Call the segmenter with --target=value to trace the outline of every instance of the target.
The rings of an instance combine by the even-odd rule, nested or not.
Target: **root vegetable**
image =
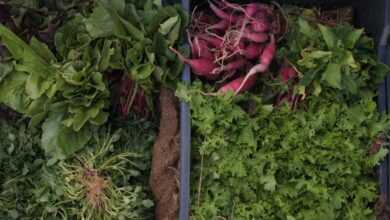
[[[231,72],[239,69],[246,65],[247,63],[246,59],[241,58],[239,59],[238,59],[229,63],[228,64],[217,69],[214,71],[218,73],[224,71]]]
[[[231,24],[236,22],[238,19],[238,17],[231,14],[226,13],[226,12],[219,8],[210,1],[209,0],[209,5],[212,11],[220,18],[226,20]]]
[[[210,36],[206,35],[199,35],[200,38],[204,40],[210,45],[214,48],[221,48],[223,45],[223,40],[217,37]]]
[[[227,93],[229,91],[235,92],[235,94],[246,91],[253,87],[256,82],[257,75],[252,75],[252,76],[248,78],[244,83],[244,81],[246,77],[244,76],[238,78],[226,84],[218,90],[218,93],[223,94]]]
[[[261,55],[264,48],[264,46],[260,44],[254,43],[252,43],[248,45],[248,46],[241,50],[241,54],[246,58],[252,60],[257,58]]]
[[[215,30],[226,31],[226,30],[229,26],[230,25],[228,21],[226,20],[220,20],[219,22],[207,28],[209,30]]]
[[[283,82],[287,83],[290,80],[296,77],[297,75],[297,73],[294,68],[290,67],[283,67],[282,69],[281,67],[280,73],[281,77],[283,81]]]
[[[252,76],[258,74],[256,73],[261,73],[267,71],[269,66],[272,61],[276,51],[276,45],[275,38],[272,34],[271,37],[271,41],[268,43],[260,57],[260,64],[258,64],[251,68],[251,69],[245,77],[241,85],[237,91],[239,92],[246,84],[247,82]]]
[[[203,58],[211,60],[215,59],[214,58],[214,56],[210,51],[207,45],[207,42],[198,38],[196,36],[193,42],[191,50],[192,52],[192,56],[196,58]]]
[[[189,59],[184,57],[181,53],[174,49],[175,48],[170,47],[170,50],[176,54],[182,62],[186,63],[186,64],[190,65],[190,66],[194,72],[194,73],[202,76],[206,76],[212,74],[212,73],[217,67],[217,65],[211,60],[203,58],[195,59]]]
[[[258,43],[263,43],[267,41],[269,39],[268,34],[264,33],[257,33],[252,31],[248,31],[247,29],[247,31],[243,33],[242,37],[250,41]]]

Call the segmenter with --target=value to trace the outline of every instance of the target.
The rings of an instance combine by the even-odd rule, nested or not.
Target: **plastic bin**
[[[281,4],[291,4],[308,7],[318,6],[328,8],[335,8],[345,6],[352,6],[354,9],[354,25],[358,27],[363,27],[370,36],[374,38],[376,43],[380,60],[390,66],[390,47],[388,44],[390,33],[390,0],[375,0],[371,1],[363,0],[275,0]],[[191,124],[189,106],[185,103],[181,103],[181,116],[180,120],[181,130],[181,138],[180,143],[181,147],[180,162],[180,207],[179,220],[188,220],[190,211],[190,176],[191,146]],[[378,168],[380,187],[380,192],[390,198],[390,158],[388,155]],[[384,83],[378,89],[378,110],[384,112],[390,112],[390,76],[388,76]],[[198,0],[194,1],[186,0],[180,0],[184,9],[189,10],[198,4],[204,3],[204,0]],[[187,65],[183,72],[182,81],[190,83],[190,71]],[[248,1],[233,0],[233,2],[255,2],[254,0]],[[267,2],[265,1],[257,1],[260,2]]]

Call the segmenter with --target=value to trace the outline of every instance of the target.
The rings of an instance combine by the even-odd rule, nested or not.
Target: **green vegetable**
[[[0,102],[8,105],[15,110],[32,118],[32,124],[37,125],[43,121],[42,127],[43,131],[42,142],[42,146],[46,151],[46,153],[56,159],[61,159],[71,155],[85,145],[91,136],[90,129],[94,126],[98,126],[103,124],[107,121],[108,114],[105,110],[108,106],[109,91],[101,73],[91,68],[88,63],[84,63],[80,61],[58,63],[54,56],[46,46],[33,38],[29,45],[24,42],[4,26],[0,26],[0,38],[12,55],[14,59],[13,69],[7,68],[8,74],[2,81],[0,85],[0,91],[4,92],[0,98]],[[10,63],[6,63],[2,65],[13,65]]]
[[[195,82],[192,87],[180,87],[176,95],[190,103],[192,114],[194,158],[195,163],[192,172],[192,214],[195,219],[216,219],[220,218],[237,219],[325,219],[373,219],[374,213],[371,205],[377,197],[377,180],[373,174],[373,168],[387,153],[387,149],[381,148],[379,152],[373,155],[367,154],[375,138],[384,132],[389,132],[390,120],[379,115],[372,97],[364,97],[350,106],[341,102],[335,102],[333,94],[326,92],[319,97],[311,96],[306,101],[306,110],[291,111],[287,105],[277,108],[262,103],[258,96],[248,94],[235,97],[231,94],[224,96],[207,96],[203,95],[206,88],[199,82]]]
[[[350,97],[363,95],[368,90],[372,90],[376,88],[378,83],[383,81],[385,75],[389,72],[389,68],[378,61],[372,39],[364,36],[364,29],[356,29],[347,24],[340,24],[334,27],[330,27],[315,23],[315,19],[307,9],[303,16],[297,16],[292,13],[289,17],[290,30],[279,51],[279,58],[285,58],[299,70],[300,74],[300,86],[306,87],[308,92],[312,94],[314,84],[324,87],[336,88],[343,94]],[[301,12],[301,9],[293,9],[292,12],[297,10]]]
[[[53,165],[46,164],[52,162],[45,157],[40,146],[40,132],[35,129],[28,129],[27,124],[23,122],[13,122],[0,121],[0,137],[2,138],[0,164],[1,168],[0,177],[0,185],[1,189],[0,198],[0,219],[88,219],[92,220],[107,219],[151,219],[153,203],[150,199],[150,195],[145,186],[148,180],[148,176],[143,174],[149,172],[150,167],[150,148],[153,143],[156,128],[149,122],[134,119],[130,122],[124,123],[115,123],[123,129],[113,133],[107,128],[103,128],[94,133],[93,139],[88,143],[87,148],[75,158],[65,160]]]

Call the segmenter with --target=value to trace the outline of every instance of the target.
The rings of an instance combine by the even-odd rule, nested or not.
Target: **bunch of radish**
[[[280,28],[276,19],[274,6],[260,3],[253,3],[242,5],[230,3],[225,0],[214,0],[213,2],[209,1],[209,7],[200,11],[195,9],[192,16],[192,22],[188,32],[191,49],[191,58],[184,57],[179,52],[172,48],[170,49],[184,62],[190,66],[194,74],[204,79],[223,83],[218,93],[225,93],[232,90],[235,94],[248,90],[254,86],[258,73],[266,73],[275,55],[276,49],[276,35]]]

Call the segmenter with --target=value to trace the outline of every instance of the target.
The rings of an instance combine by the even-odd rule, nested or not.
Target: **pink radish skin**
[[[226,30],[229,26],[229,22],[226,20],[220,20],[219,22],[207,28],[209,30],[215,30],[226,31]]]
[[[267,41],[269,39],[268,34],[260,32],[261,33],[252,32],[254,31],[250,31],[246,30],[248,31],[244,32],[242,37],[250,41],[258,43],[263,43]]]
[[[219,38],[210,36],[200,35],[199,36],[199,37],[206,41],[209,44],[214,48],[221,48],[223,45],[223,40]]]
[[[249,17],[253,17],[258,11],[258,4],[256,3],[251,3],[247,5],[245,9],[246,13],[247,16]]]
[[[236,70],[246,65],[247,63],[247,61],[246,60],[241,58],[241,59],[236,60],[231,62],[224,66],[219,69],[223,71],[228,71],[228,72]]]
[[[235,94],[246,91],[253,87],[256,82],[257,75],[252,75],[251,77],[247,79],[245,83],[244,82],[244,81],[246,77],[244,76],[238,78],[226,84],[218,90],[218,93],[222,94],[226,94],[229,91],[235,92]]]
[[[273,59],[275,55],[276,51],[276,45],[275,38],[272,34],[271,37],[270,41],[264,49],[264,50],[260,57],[260,63],[265,65],[269,66]]]
[[[215,68],[216,70],[217,66],[212,60],[211,60],[203,58],[195,59],[190,59],[186,58],[176,50],[174,48],[170,47],[170,50],[176,54],[179,58],[183,62],[187,64],[191,67],[195,74],[202,76],[204,76],[211,75]]]
[[[192,47],[192,56],[196,58],[205,58],[211,60],[215,59],[214,58],[214,55],[210,52],[206,42],[205,41],[200,39],[197,37],[195,37]]]
[[[237,17],[232,15],[230,15],[221,9],[220,9],[210,1],[209,0],[209,4],[212,11],[220,18],[228,21],[228,23],[235,23],[237,21]]]
[[[264,48],[264,46],[260,44],[254,43],[250,43],[245,49],[241,50],[241,54],[246,58],[252,60],[257,58],[261,55]]]
[[[283,67],[283,69],[282,67],[280,71],[281,77],[283,82],[286,83],[290,80],[296,77],[297,75],[297,73],[295,69],[291,67]]]
[[[267,21],[265,20],[255,20],[251,22],[251,27],[253,31],[258,32],[265,32],[270,30],[271,24],[267,23]]]
[[[276,52],[276,45],[275,38],[272,34],[271,37],[271,41],[268,43],[260,57],[259,62],[260,60],[260,64],[253,66],[245,77],[241,85],[236,92],[237,94],[243,88],[249,79],[250,78],[258,73],[262,73],[268,70],[268,68],[274,57]]]

